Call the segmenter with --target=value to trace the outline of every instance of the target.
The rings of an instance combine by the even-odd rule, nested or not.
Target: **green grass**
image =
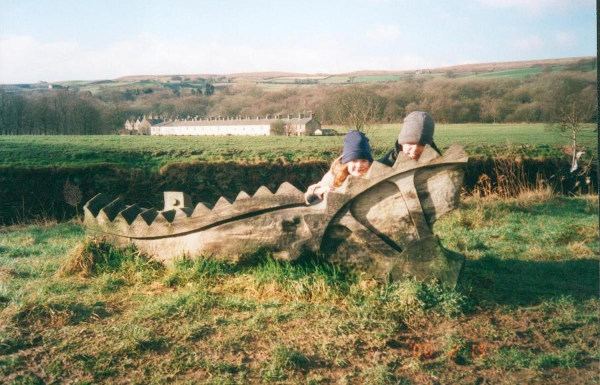
[[[349,83],[350,76],[331,76],[320,80],[319,81],[320,84],[342,84]]]
[[[343,147],[342,137],[237,137],[233,136],[219,137],[162,137],[140,136],[0,136],[0,166],[29,167],[54,166],[84,166],[102,164],[155,170],[171,162],[204,161],[238,161],[247,162],[283,160],[290,162],[306,160],[330,160],[340,155]],[[568,139],[545,131],[543,124],[474,124],[448,125],[438,124],[436,128],[436,142],[442,150],[454,143],[460,143],[471,157],[496,156],[563,157],[562,147],[569,144]],[[376,156],[382,156],[393,144],[401,126],[400,124],[381,125],[368,133]],[[581,134],[579,143],[596,152],[596,133],[589,131]],[[345,128],[333,127],[344,133]]]
[[[404,74],[399,74],[395,75],[371,75],[359,76],[355,76],[352,83],[361,83],[384,82],[394,82],[408,76]]]
[[[87,239],[84,230],[76,223],[4,227],[0,231],[0,382],[5,383],[166,383],[284,383],[297,384],[358,383],[478,383],[483,379],[491,383],[593,383],[597,378],[598,346],[598,197],[556,197],[544,192],[530,192],[515,198],[465,198],[461,208],[438,221],[434,228],[447,248],[461,252],[468,258],[459,289],[448,291],[434,284],[406,281],[388,285],[362,280],[353,272],[314,256],[295,263],[277,262],[262,250],[247,256],[243,265],[202,258],[181,260],[168,267],[154,262],[132,249],[116,249],[99,240]]]
[[[488,78],[507,77],[518,78],[522,78],[543,72],[541,67],[534,67],[532,68],[527,68],[507,70],[501,70],[492,72],[484,73],[477,75],[479,77]]]
[[[490,78],[509,77],[521,79],[534,75],[542,73],[545,69],[542,67],[532,67],[530,68],[511,69],[505,70],[500,70],[492,72],[480,73],[476,75],[477,77]],[[565,70],[565,66],[554,66],[550,68],[552,72],[563,71]]]

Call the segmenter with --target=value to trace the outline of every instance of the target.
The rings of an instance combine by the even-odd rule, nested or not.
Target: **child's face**
[[[417,143],[404,143],[406,144],[401,144],[403,153],[411,159],[416,160],[418,160],[422,153],[424,149],[424,146]]]
[[[347,163],[349,175],[351,175],[355,177],[363,177],[366,173],[370,167],[371,163],[369,160],[361,159],[356,159],[348,162]]]

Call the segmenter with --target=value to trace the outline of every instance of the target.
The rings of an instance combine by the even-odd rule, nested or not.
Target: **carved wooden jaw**
[[[189,196],[181,192],[164,192],[165,205],[163,210],[149,209],[140,208],[136,205],[127,206],[121,198],[114,199],[104,194],[98,194],[84,205],[85,218],[84,222],[88,229],[129,238],[141,238],[170,237],[209,228],[219,223],[235,221],[253,215],[259,215],[275,210],[280,210],[286,208],[304,206],[304,196],[302,192],[285,181],[274,194],[265,186],[260,187],[252,197],[242,190],[233,202],[221,196],[214,206],[201,202],[194,207]]]
[[[375,161],[364,178],[348,177],[341,187],[325,194],[324,200],[320,204],[305,206],[304,194],[289,183],[283,183],[274,194],[262,185],[253,196],[241,191],[233,202],[222,197],[212,206],[200,202],[194,207],[189,196],[181,192],[165,192],[165,204],[163,210],[141,208],[136,205],[126,205],[121,198],[113,199],[100,193],[84,205],[85,223],[89,230],[106,235],[110,241],[120,245],[130,243],[162,260],[168,260],[186,255],[212,255],[224,258],[237,258],[246,251],[258,248],[269,248],[275,257],[290,260],[297,258],[305,251],[324,252],[330,255],[330,259],[353,264],[376,278],[397,277],[404,273],[424,276],[415,266],[414,257],[415,241],[433,240],[432,225],[443,214],[457,207],[467,156],[459,146],[452,146],[443,157],[427,145],[418,161],[410,159],[401,153],[392,168]],[[447,257],[438,253],[435,266],[450,266]],[[434,273],[435,277],[443,276],[451,280],[453,275]],[[434,246],[426,250],[437,250]]]

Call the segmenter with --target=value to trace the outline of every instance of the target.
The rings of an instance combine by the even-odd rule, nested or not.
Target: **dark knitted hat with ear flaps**
[[[432,145],[435,124],[432,117],[427,112],[419,111],[414,111],[405,117],[403,125],[400,133],[398,136],[398,144],[415,143],[422,145],[428,144]]]
[[[373,163],[373,159],[369,143],[369,140],[362,132],[354,130],[349,132],[344,139],[344,148],[342,158],[342,164],[346,164],[348,162],[352,160],[361,159],[366,159]]]

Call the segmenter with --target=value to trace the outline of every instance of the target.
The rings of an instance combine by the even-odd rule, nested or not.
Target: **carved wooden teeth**
[[[87,210],[95,217],[97,217],[101,209],[109,204],[114,199],[105,194],[101,193],[94,196],[90,201],[89,200],[83,208]]]
[[[170,223],[172,223],[175,218],[176,212],[175,208],[170,210],[168,210],[160,212],[159,216],[156,218],[154,222],[162,222],[166,221]]]
[[[304,193],[289,183],[285,182],[280,185],[275,194],[263,185],[251,196],[242,190],[233,201],[221,196],[214,206],[203,202],[199,203],[194,207],[182,207],[159,211],[153,208],[149,209],[141,208],[137,204],[126,206],[121,198],[114,199],[106,194],[98,194],[85,205],[86,215],[92,221],[102,226],[108,222],[118,222],[127,227],[137,228],[154,225],[171,225],[178,221],[187,218],[202,218],[208,222],[220,220],[223,215],[228,216],[230,212],[238,214],[255,209],[252,200],[257,198],[257,205],[263,208],[267,206],[275,208],[279,205],[299,204],[303,202]]]
[[[131,225],[138,215],[144,211],[145,210],[136,205],[138,204],[134,204],[119,212],[119,215],[116,217],[120,217],[127,222],[127,224]]]
[[[235,201],[244,200],[242,199],[247,199],[251,198],[249,194],[248,194],[244,191],[240,191],[235,199]]]
[[[284,182],[284,183],[280,185],[275,195],[284,196],[298,197],[303,199],[304,195],[303,193],[291,184],[287,182]]]
[[[212,214],[212,206],[206,203],[202,202],[199,202],[193,210],[192,214],[190,215],[193,217],[201,217]]]
[[[269,197],[273,196],[273,193],[265,186],[261,186],[255,193],[253,196],[254,198],[259,197]]]
[[[150,225],[158,215],[158,211],[156,209],[152,208],[151,209],[147,209],[143,211],[139,214],[139,217],[141,217],[147,225]]]
[[[104,214],[109,221],[112,221],[116,218],[120,211],[122,211],[126,207],[124,202],[121,198],[117,198],[101,209],[100,212]]]
[[[214,211],[218,211],[226,209],[231,207],[232,206],[232,202],[226,198],[222,196],[221,196],[217,202],[215,204],[213,208]]]

